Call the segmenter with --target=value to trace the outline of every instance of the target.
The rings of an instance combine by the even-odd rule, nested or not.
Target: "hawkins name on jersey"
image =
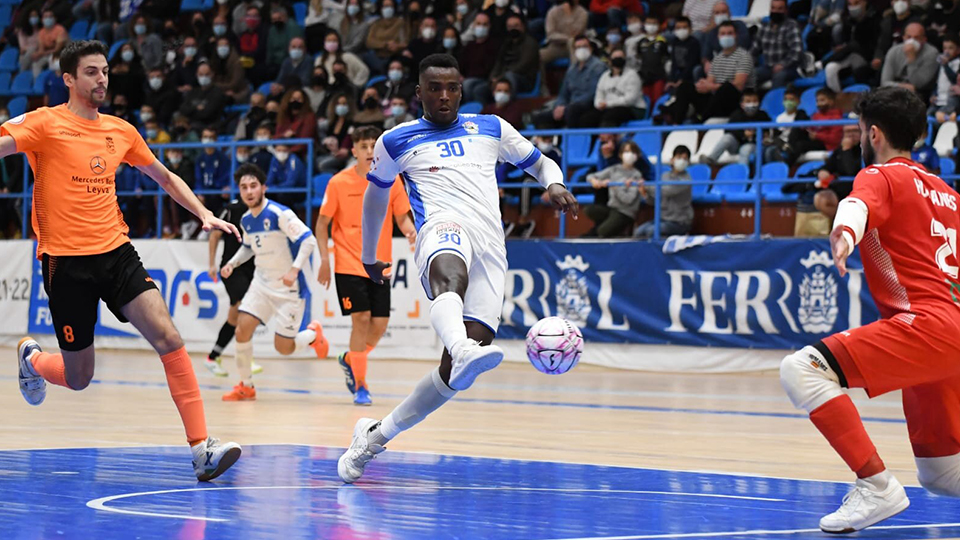
[[[303,241],[310,237],[312,233],[290,208],[267,199],[266,205],[259,215],[254,216],[249,209],[241,219],[244,246],[253,250],[255,259],[255,278],[271,289],[298,293],[301,298],[309,296],[309,290],[305,278],[306,269],[300,272],[297,284],[292,289],[283,284],[282,278],[291,268]]]
[[[403,175],[418,232],[426,221],[439,214],[446,214],[454,219],[467,220],[497,237],[503,237],[496,173],[497,162],[507,162],[523,169],[535,164],[542,153],[506,121],[494,115],[480,115],[460,114],[455,122],[447,126],[438,126],[423,118],[398,125],[381,136],[376,142],[373,165],[366,179],[383,188],[388,188],[399,173]]]

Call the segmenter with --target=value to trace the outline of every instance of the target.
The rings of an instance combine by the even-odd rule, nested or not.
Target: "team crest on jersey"
[[[479,133],[479,126],[475,123],[471,121],[463,123],[463,128],[470,134],[475,135]]]
[[[590,266],[580,255],[574,257],[567,255],[563,261],[556,261],[557,266],[563,273],[555,288],[555,293],[557,308],[557,315],[577,324],[585,324],[592,308],[590,299],[588,294],[587,279],[584,273]]]
[[[263,223],[265,232],[270,230],[270,220],[268,219],[264,219]]]
[[[834,264],[828,252],[811,250],[807,258],[801,259],[799,263],[809,270],[804,275],[799,287],[800,295],[800,305],[798,309],[798,319],[805,332],[812,333],[828,333],[832,331],[839,313],[838,296],[838,286],[833,274],[829,269]]]
[[[109,136],[105,138],[107,151],[112,154],[116,154],[116,149],[115,144],[113,138]]]

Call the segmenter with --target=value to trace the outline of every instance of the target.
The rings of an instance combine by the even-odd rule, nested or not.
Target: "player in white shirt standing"
[[[253,345],[251,340],[258,325],[275,319],[275,348],[280,354],[289,355],[311,345],[320,359],[327,357],[329,346],[318,321],[311,322],[305,330],[298,332],[303,319],[307,297],[310,293],[302,269],[309,260],[317,244],[311,230],[288,208],[266,198],[266,175],[258,166],[248,163],[236,168],[235,179],[239,186],[240,196],[249,209],[241,218],[243,245],[221,270],[222,278],[229,278],[234,269],[251,258],[255,258],[254,278],[240,305],[236,334],[236,358],[241,381],[234,389],[223,396],[223,401],[248,401],[257,399],[252,379]]]
[[[384,420],[360,419],[355,426],[352,444],[338,462],[338,473],[343,482],[352,483],[361,477],[367,464],[381,452],[388,441],[418,423],[460,391],[468,389],[480,374],[498,366],[504,351],[492,344],[500,319],[507,265],[495,170],[498,161],[508,161],[532,175],[546,188],[551,203],[560,211],[578,213],[577,201],[563,185],[562,171],[510,125],[495,115],[459,115],[461,96],[460,71],[456,60],[448,54],[433,54],[424,59],[419,66],[419,84],[416,90],[424,110],[424,118],[399,125],[378,138],[363,207],[363,246],[361,260],[371,279],[380,284],[389,265],[375,259],[378,238],[386,213],[391,186],[398,173],[403,175],[418,231],[415,255],[422,285],[431,301],[430,319],[445,347],[440,366],[422,379],[411,394]]]

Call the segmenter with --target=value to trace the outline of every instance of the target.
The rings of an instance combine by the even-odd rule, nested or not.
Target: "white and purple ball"
[[[537,322],[527,333],[526,340],[527,357],[536,369],[544,373],[553,375],[566,373],[578,363],[583,350],[583,337],[577,326],[565,319],[558,317],[547,317]]]

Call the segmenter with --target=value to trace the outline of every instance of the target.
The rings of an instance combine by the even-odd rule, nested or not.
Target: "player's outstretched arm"
[[[212,212],[204,206],[193,192],[181,178],[167,169],[159,160],[154,160],[151,165],[136,167],[143,173],[152,179],[178,203],[196,216],[201,220],[203,230],[208,232],[217,229],[235,235],[238,241],[242,241],[240,234],[236,227],[230,223],[214,216]]]
[[[379,284],[383,284],[385,272],[392,264],[376,260],[376,256],[380,233],[387,214],[390,197],[390,190],[389,186],[385,188],[370,182],[367,187],[364,197],[362,223],[362,248],[361,261],[370,279]]]
[[[16,153],[17,151],[16,146],[16,142],[12,136],[8,135],[0,137],[0,158],[6,157]]]
[[[541,155],[537,161],[524,170],[539,181],[541,185],[545,187],[549,199],[554,208],[563,212],[571,212],[574,219],[578,218],[579,205],[576,199],[566,188],[563,184],[563,177],[561,169],[553,160]]]
[[[839,203],[833,229],[830,236],[831,249],[835,265],[842,278],[846,273],[846,260],[853,251],[854,247],[862,240],[865,231],[869,213],[866,204],[861,200],[851,196],[846,198]]]

